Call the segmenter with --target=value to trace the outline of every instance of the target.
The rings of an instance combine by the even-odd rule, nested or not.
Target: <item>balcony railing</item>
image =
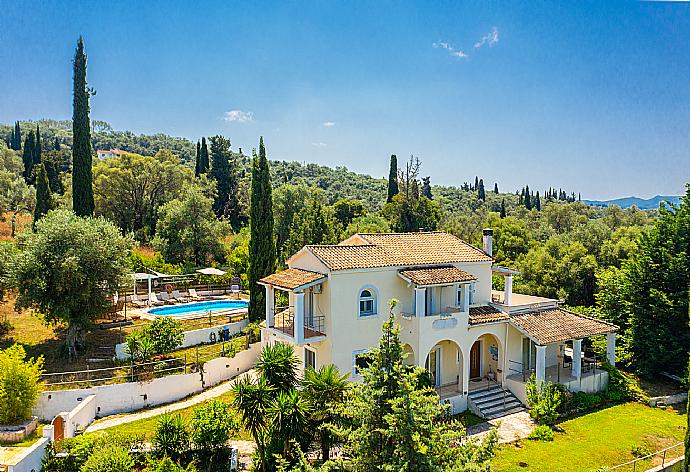
[[[424,316],[429,317],[435,317],[446,318],[451,317],[455,314],[459,313],[463,313],[463,308],[460,306],[448,306],[441,312],[432,313],[428,313]],[[402,318],[407,319],[414,319],[417,315],[413,312],[401,312],[400,314]]]
[[[295,332],[294,310],[292,306],[288,308],[276,308],[276,313],[274,317],[274,325],[270,327],[289,336],[294,338]],[[311,315],[305,314],[304,324],[303,322],[304,339],[308,339],[323,336],[325,336],[325,317],[321,315]]]

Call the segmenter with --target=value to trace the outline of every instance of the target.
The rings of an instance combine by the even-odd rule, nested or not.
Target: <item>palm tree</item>
[[[277,343],[278,344],[264,346],[256,365],[257,370],[270,386],[274,388],[279,392],[288,392],[296,387],[298,380],[297,371],[300,361],[296,357],[292,346],[287,344]]]
[[[281,441],[283,457],[287,459],[289,455],[291,443],[298,441],[303,438],[306,431],[307,422],[309,411],[309,405],[306,399],[295,389],[285,392],[279,392],[276,398],[270,405],[267,412],[271,420],[271,431],[274,440]]]
[[[312,406],[312,414],[310,419],[318,432],[322,458],[323,463],[328,460],[330,451],[334,441],[334,437],[331,426],[339,420],[338,408],[343,402],[348,386],[348,374],[342,375],[336,365],[330,364],[320,368],[318,371],[310,368],[305,371],[302,385],[304,394]]]
[[[266,435],[268,424],[266,413],[274,393],[274,388],[269,385],[264,377],[260,377],[255,383],[248,375],[234,385],[234,392],[233,405],[240,414],[241,420],[246,430],[250,432],[257,446],[257,454],[259,458],[259,471],[263,472],[267,472],[264,440]]]

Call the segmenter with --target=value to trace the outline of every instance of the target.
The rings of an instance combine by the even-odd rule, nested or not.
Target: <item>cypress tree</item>
[[[75,53],[74,61],[73,94],[73,181],[73,210],[77,216],[92,216],[94,211],[94,202],[92,182],[92,155],[89,110],[89,100],[91,93],[86,80],[87,59],[84,49],[83,39],[80,35]]]
[[[45,167],[41,162],[35,166],[36,180],[36,203],[33,220],[33,226],[35,229],[36,222],[50,210],[52,205],[52,197]]]
[[[42,163],[45,167],[46,173],[48,180],[51,192],[56,193],[63,194],[62,184],[59,177],[55,164],[51,158],[47,157]]]
[[[197,141],[196,149],[195,164],[195,175],[197,178],[200,174],[200,141]]]
[[[537,211],[541,211],[540,195],[538,190],[537,192],[536,195],[535,203],[535,207]]]
[[[500,214],[500,218],[505,218],[506,216],[505,198],[503,198],[501,204]]]
[[[499,190],[498,185],[496,182],[494,188],[494,193],[497,194],[499,194]]]
[[[200,163],[199,174],[203,174],[208,173],[210,165],[208,149],[206,138],[202,137],[200,153]]]
[[[480,179],[478,183],[478,196],[480,200],[485,201],[486,197],[485,190],[484,186],[483,179]]]
[[[529,210],[533,209],[532,208],[531,196],[530,195],[529,186],[526,186],[525,189],[524,201],[525,207]]]
[[[36,133],[35,146],[33,156],[33,165],[41,163],[41,159],[42,147],[40,131],[38,123],[36,129]]]
[[[29,183],[33,169],[33,154],[35,150],[35,135],[32,129],[27,136],[24,143],[23,150],[22,159],[24,167],[23,176],[26,181]]]
[[[399,193],[398,177],[398,173],[397,156],[393,153],[390,158],[389,174],[388,183],[388,189],[387,202],[390,203],[395,195]]]
[[[432,191],[431,192],[430,178],[429,176],[422,178],[422,195],[430,200],[434,199],[433,198]]]
[[[22,147],[22,139],[20,126],[19,121],[15,122],[14,136],[14,140],[12,149],[19,151]]]
[[[54,150],[59,151],[61,150],[60,141],[58,137],[56,136],[54,139],[54,147],[53,145]]]
[[[479,181],[477,176],[475,176],[475,181],[473,190],[477,191],[478,189]]]
[[[258,280],[273,273],[276,267],[276,246],[273,229],[274,223],[272,193],[269,164],[266,155],[263,139],[261,136],[259,146],[259,155],[252,158],[252,169],[250,215],[250,228],[251,236],[249,248],[249,269],[248,274],[250,294],[249,319],[258,321],[265,317],[265,289],[258,284]]]
[[[239,229],[241,217],[237,192],[238,184],[238,180],[234,155],[230,150],[230,141],[222,136],[214,136],[211,140],[211,162],[210,176],[216,181],[218,193],[214,203],[214,210],[217,216],[226,216],[235,230]]]

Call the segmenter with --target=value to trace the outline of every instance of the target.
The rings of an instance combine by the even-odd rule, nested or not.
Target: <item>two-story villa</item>
[[[557,300],[512,293],[514,270],[496,266],[492,257],[492,230],[484,230],[483,251],[445,232],[430,232],[386,234],[357,234],[338,244],[306,246],[288,260],[288,269],[261,279],[266,291],[266,325],[262,332],[263,343],[287,342],[293,345],[305,368],[332,363],[356,381],[362,353],[378,345],[383,321],[387,318],[390,299],[397,299],[396,320],[401,326],[401,339],[408,354],[406,361],[429,369],[441,400],[451,404],[454,413],[468,408],[490,419],[520,410],[525,400],[525,381],[533,371],[537,379],[562,383],[574,391],[597,391],[605,388],[609,375],[597,367],[596,356],[582,351],[582,339],[606,334],[608,361],[614,363],[616,326],[560,308]],[[492,291],[492,275],[504,277],[504,291]],[[286,307],[276,306],[276,299],[288,300]],[[287,296],[276,297],[276,290],[287,292]]]

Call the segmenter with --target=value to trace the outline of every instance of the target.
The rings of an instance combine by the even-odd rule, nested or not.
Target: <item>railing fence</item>
[[[642,464],[638,465],[640,462],[648,460],[661,455],[661,465],[662,467],[666,465],[667,461],[674,459],[682,455],[682,449],[680,455],[672,455],[669,451],[685,446],[684,445],[683,441],[648,455],[634,459],[631,461],[608,468],[608,470],[617,470],[626,467],[634,472],[646,470]]]

